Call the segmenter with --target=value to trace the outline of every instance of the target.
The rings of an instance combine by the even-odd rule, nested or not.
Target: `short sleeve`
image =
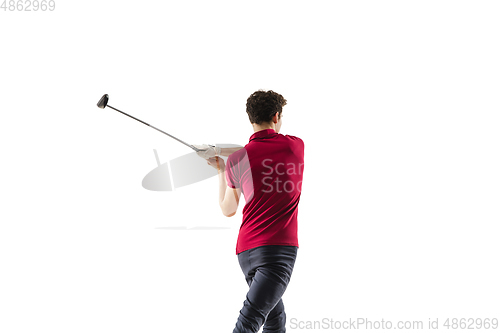
[[[231,157],[235,154],[231,154],[227,159],[225,172],[227,185],[232,188],[240,188],[240,184],[238,174],[238,166],[237,162],[236,165]]]

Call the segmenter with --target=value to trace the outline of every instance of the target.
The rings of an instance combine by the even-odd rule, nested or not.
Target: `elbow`
[[[229,213],[223,212],[223,215],[226,217],[231,217],[235,215],[236,214],[236,210],[235,212]]]
[[[222,212],[225,217],[231,217],[235,215],[237,211],[237,205],[236,207],[233,205],[226,203],[228,202],[223,201],[220,203],[220,207]]]

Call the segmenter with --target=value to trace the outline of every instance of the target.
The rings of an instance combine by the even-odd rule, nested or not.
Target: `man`
[[[257,332],[263,324],[263,333],[285,333],[286,317],[282,297],[290,280],[296,258],[298,248],[297,229],[297,214],[301,191],[304,160],[304,142],[296,136],[278,134],[282,123],[282,108],[287,104],[283,96],[272,91],[255,91],[247,100],[246,110],[254,131],[246,147],[233,149],[230,154],[226,149],[204,145],[199,147],[207,150],[198,154],[207,159],[208,164],[218,169],[219,179],[219,204],[223,214],[229,217],[236,213],[241,193],[244,193],[246,203],[243,209],[243,218],[238,237],[236,248],[239,263],[249,287],[233,333]],[[228,154],[227,166],[219,156]]]

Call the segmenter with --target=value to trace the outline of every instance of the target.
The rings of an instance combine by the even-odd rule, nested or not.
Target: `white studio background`
[[[252,132],[245,110],[246,98],[257,89],[276,90],[287,99],[281,133],[302,137],[306,147],[304,182],[299,213],[299,253],[292,280],[284,297],[288,320],[305,322],[332,318],[339,320],[362,317],[372,320],[427,320],[431,318],[491,318],[499,315],[499,174],[500,4],[495,1],[134,1],[56,1],[55,11],[0,11],[0,112],[0,136],[2,148],[0,250],[0,332],[232,332],[247,289],[234,252],[244,200],[235,217],[225,218],[218,209],[216,177],[170,192],[151,192],[141,187],[142,178],[157,164],[152,150],[156,148],[162,163],[187,153],[189,149],[164,135],[110,109],[100,110],[95,105],[104,92],[110,95],[109,104],[189,142],[246,144]],[[214,227],[207,230],[172,230],[164,227]],[[288,323],[289,332],[327,331],[294,328]]]

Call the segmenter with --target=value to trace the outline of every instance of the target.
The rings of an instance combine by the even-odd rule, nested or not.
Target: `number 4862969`
[[[47,11],[47,10],[51,11],[55,10],[55,0],[4,0],[1,5],[0,9],[12,11]]]

